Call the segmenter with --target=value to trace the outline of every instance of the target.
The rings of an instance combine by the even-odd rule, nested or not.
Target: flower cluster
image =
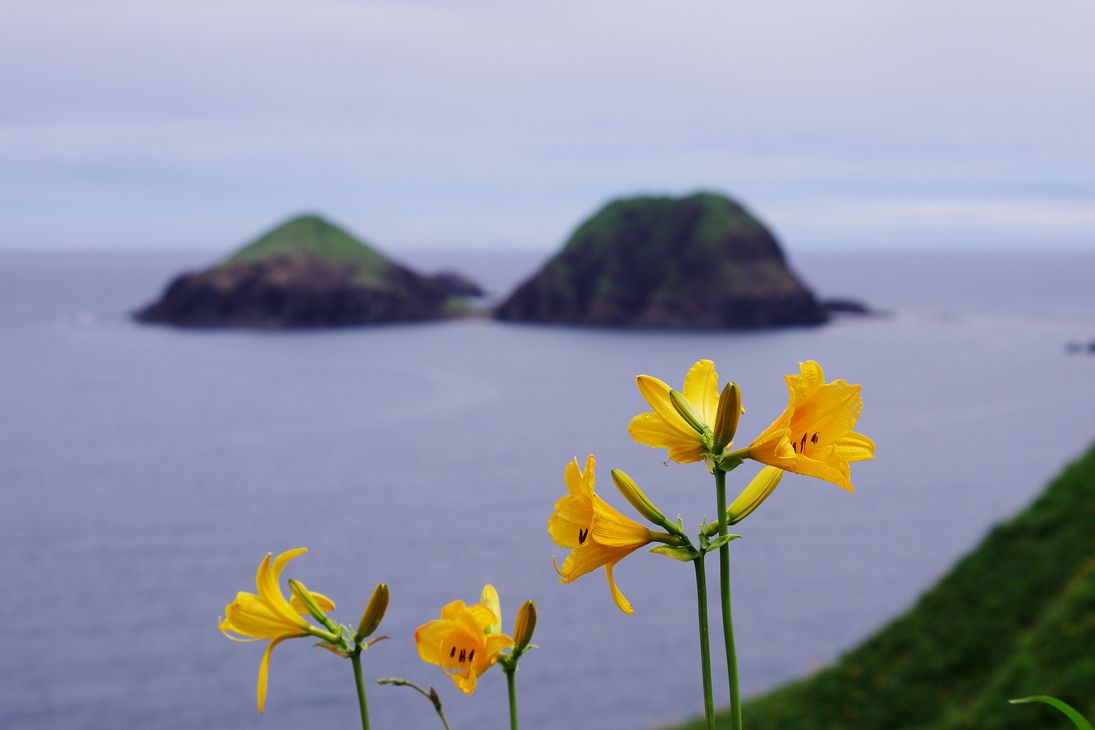
[[[775,490],[785,471],[820,478],[852,491],[850,463],[874,458],[874,441],[853,430],[862,410],[861,387],[841,380],[826,382],[821,366],[813,361],[802,362],[799,374],[786,376],[789,398],[785,410],[745,448],[734,450],[733,440],[743,410],[740,391],[734,382],[722,387],[713,361],[704,359],[695,363],[687,372],[680,392],[655,376],[639,375],[635,384],[651,410],[634,416],[627,429],[637,443],[667,450],[669,459],[676,462],[705,462],[712,473],[726,473],[748,459],[766,465],[726,509],[726,524],[736,524],[755,510]],[[588,456],[584,472],[575,460],[567,464],[564,475],[567,493],[557,501],[547,529],[556,545],[572,550],[557,571],[563,584],[604,566],[615,604],[627,615],[634,610],[618,588],[612,573],[617,563],[632,552],[655,541],[682,548],[686,541],[678,526],[669,522],[624,472],[613,470],[614,481],[625,498],[649,521],[667,531],[655,532],[627,517],[603,500],[594,490],[594,456]],[[692,552],[655,548],[659,553],[691,557]],[[713,537],[715,524],[704,527],[703,536]]]

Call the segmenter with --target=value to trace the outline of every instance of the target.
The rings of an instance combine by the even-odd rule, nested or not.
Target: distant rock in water
[[[748,329],[797,325],[815,325],[827,321],[828,314],[813,295],[788,268],[783,253],[773,235],[740,205],[718,194],[699,193],[684,197],[640,197],[611,202],[579,227],[559,253],[545,264],[540,271],[522,285],[496,310],[496,318],[512,321],[646,327]]]
[[[878,313],[872,309],[866,304],[859,300],[848,298],[829,298],[821,302],[822,307],[831,314],[837,315],[870,316]]]
[[[139,321],[195,327],[289,328],[346,326],[442,318],[450,312],[450,295],[445,286],[392,261],[342,229],[315,215],[293,218],[240,249],[220,265],[204,271],[180,275],[168,287],[160,299],[134,314]]]

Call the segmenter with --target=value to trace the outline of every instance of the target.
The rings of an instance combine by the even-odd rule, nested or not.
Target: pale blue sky
[[[771,224],[791,251],[835,247],[1095,247],[1095,49],[1095,2],[984,0],[721,2],[554,1],[550,2],[159,1],[0,2],[0,249],[98,248],[226,250],[293,212],[319,210],[389,251],[448,248],[545,251],[556,248],[578,221],[609,198],[640,192],[680,193],[703,187],[731,193]]]

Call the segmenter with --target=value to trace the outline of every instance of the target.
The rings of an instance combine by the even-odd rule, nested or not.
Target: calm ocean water
[[[746,408],[740,441],[757,434],[786,403],[782,376],[807,357],[821,361],[830,376],[863,383],[866,404],[860,428],[878,443],[878,459],[854,469],[855,495],[804,477],[790,477],[740,529],[746,538],[733,544],[735,613],[747,694],[814,670],[900,612],[993,524],[1023,506],[1060,467],[1095,438],[1095,356],[1065,354],[1067,341],[1095,339],[1095,255],[839,255],[796,256],[795,262],[823,295],[855,295],[895,312],[890,319],[843,320],[825,328],[754,334],[650,333],[517,326],[471,321],[314,333],[187,332],[133,325],[124,313],[151,298],[178,269],[206,263],[203,255],[0,255],[0,548],[5,599],[0,604],[0,728],[248,728],[355,727],[351,666],[300,641],[284,643],[273,656],[266,715],[254,711],[254,686],[261,645],[232,645],[216,631],[216,620],[235,591],[249,588],[264,552],[309,546],[287,573],[336,599],[340,620],[354,622],[376,581],[389,582],[393,600],[382,631],[392,637],[366,656],[366,677],[395,675],[438,686],[454,728],[505,727],[505,678],[492,669],[471,699],[415,656],[412,631],[454,597],[475,600],[484,581],[497,584],[509,626],[517,603],[531,596],[540,605],[539,650],[524,658],[519,676],[523,727],[574,730],[649,728],[701,711],[691,569],[641,552],[620,564],[616,578],[637,609],[630,618],[615,611],[602,573],[559,586],[545,527],[569,458],[597,453],[601,493],[622,507],[607,475],[610,467],[626,468],[666,512],[684,514],[690,526],[713,514],[713,492],[700,466],[664,466],[662,453],[631,443],[625,429],[630,417],[645,408],[632,382],[641,371],[678,383],[689,363],[706,356],[743,386]],[[501,292],[536,266],[535,256],[418,255],[410,264],[453,264]],[[404,688],[369,688],[375,728],[434,728],[430,705]]]

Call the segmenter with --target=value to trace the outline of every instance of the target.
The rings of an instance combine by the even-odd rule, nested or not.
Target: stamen
[[[476,650],[472,649],[468,657],[468,659],[469,663],[473,661],[475,651]]]
[[[799,449],[800,452],[803,452],[805,447],[807,437],[807,433],[804,432]]]
[[[580,545],[584,543],[587,538],[589,533],[589,529],[588,528],[584,529],[580,529],[578,537]]]
[[[792,442],[792,447],[794,452],[797,453],[798,453],[798,447],[797,443]]]
[[[450,652],[450,658],[452,658],[455,656],[456,648],[454,644]]]
[[[811,438],[811,443],[816,444],[817,444],[819,439],[819,435],[816,431]]]
[[[462,649],[461,649],[459,657],[459,661],[460,663],[464,663],[466,658],[466,650]]]

